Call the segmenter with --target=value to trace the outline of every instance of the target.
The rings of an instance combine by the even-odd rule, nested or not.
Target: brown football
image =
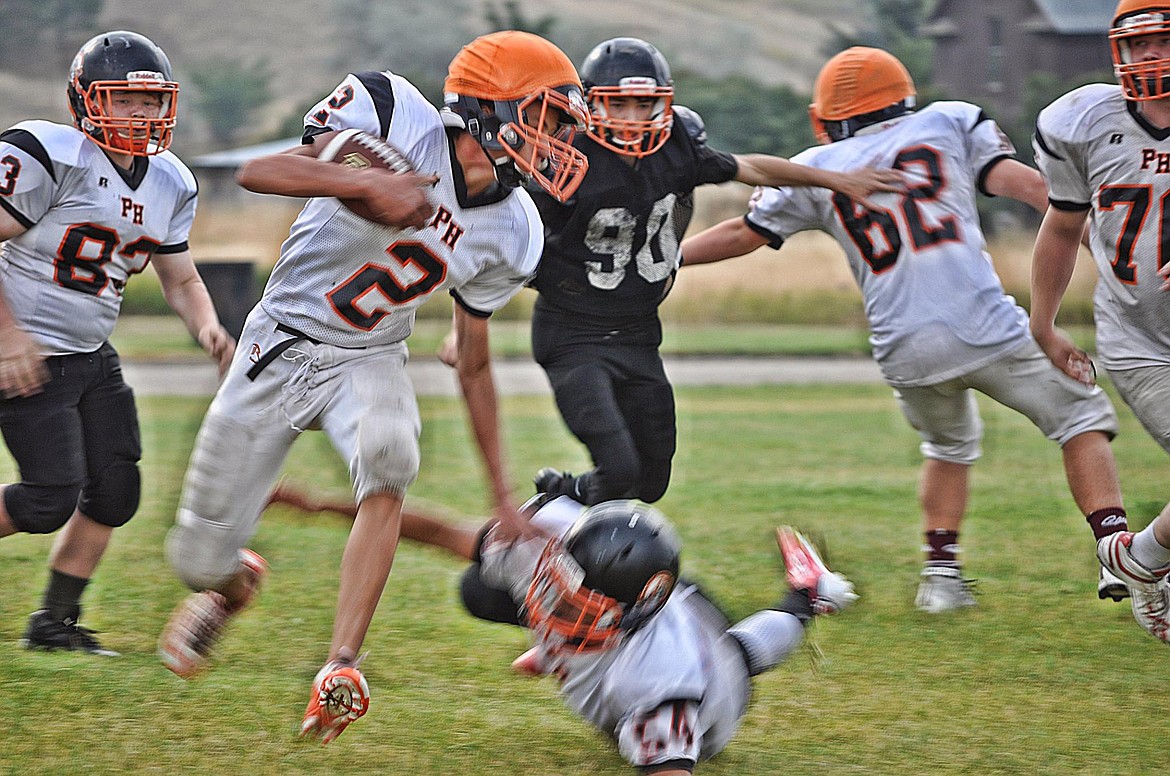
[[[412,165],[400,151],[374,135],[355,129],[346,129],[335,133],[317,155],[318,159],[358,168],[377,167],[398,173],[412,171]],[[349,210],[360,217],[370,220],[375,220],[363,202],[354,198],[340,201]]]

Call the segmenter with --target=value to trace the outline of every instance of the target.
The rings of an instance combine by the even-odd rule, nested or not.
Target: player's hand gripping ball
[[[334,133],[316,157],[320,160],[344,165],[359,169],[377,168],[400,174],[413,172],[413,167],[407,158],[397,149],[374,135],[354,129],[346,129]],[[340,202],[352,212],[360,217],[377,222],[384,222],[368,206],[363,199],[344,199]]]

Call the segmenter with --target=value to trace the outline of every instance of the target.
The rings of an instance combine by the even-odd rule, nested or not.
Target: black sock
[[[80,600],[83,593],[89,583],[89,579],[77,577],[60,572],[54,569],[50,569],[50,578],[43,597],[42,607],[47,610],[53,619],[59,621],[70,620],[77,621],[80,616]]]
[[[791,590],[784,599],[779,602],[774,608],[778,611],[785,612],[793,615],[804,625],[814,618],[814,613],[811,603],[810,592],[806,589]]]

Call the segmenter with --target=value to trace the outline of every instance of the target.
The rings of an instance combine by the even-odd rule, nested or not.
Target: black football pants
[[[609,340],[602,334],[587,335],[558,326],[541,325],[534,319],[533,354],[548,376],[560,412],[568,428],[589,450],[595,469],[579,476],[586,505],[617,498],[635,498],[651,503],[662,497],[668,486],[677,437],[674,396],[656,345],[626,344]]]

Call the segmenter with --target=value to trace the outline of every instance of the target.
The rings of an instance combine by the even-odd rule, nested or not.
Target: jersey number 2
[[[905,222],[913,249],[919,251],[947,242],[960,240],[958,220],[953,215],[941,218],[932,226],[923,212],[940,196],[946,185],[941,156],[927,145],[903,149],[895,158],[892,168],[907,172],[916,171],[926,182],[910,188],[901,196],[899,209]],[[895,264],[903,243],[895,213],[888,210],[861,208],[853,199],[836,192],[831,199],[845,228],[864,259],[875,274],[882,272]],[[875,240],[874,228],[880,233],[881,240]]]
[[[447,265],[420,242],[398,242],[389,247],[386,253],[398,262],[400,270],[369,262],[337,287],[326,294],[335,311],[352,326],[363,331],[371,331],[390,311],[375,306],[370,310],[363,309],[362,302],[371,292],[393,305],[401,305],[419,296],[429,293],[446,278]]]

